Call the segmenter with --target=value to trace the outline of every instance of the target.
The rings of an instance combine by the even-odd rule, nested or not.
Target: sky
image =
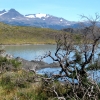
[[[8,11],[9,10],[12,8],[16,9],[18,12],[24,15],[29,14],[34,14],[39,13],[48,14],[59,17],[65,18],[66,20],[73,21],[80,21],[81,18],[80,15],[90,16],[94,17],[96,12],[97,13],[100,14],[100,0],[0,0],[0,11],[2,11],[4,9]]]

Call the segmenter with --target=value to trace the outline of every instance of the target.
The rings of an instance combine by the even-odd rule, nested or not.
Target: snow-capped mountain
[[[3,20],[7,19],[11,19],[20,18],[24,17],[24,16],[14,9],[11,9],[7,11],[6,10],[0,11],[0,18],[5,19]]]
[[[53,22],[58,24],[65,23],[66,25],[70,25],[74,23],[76,22],[74,22],[68,21],[62,18],[60,18],[47,14],[37,13],[39,14],[31,14],[25,15],[26,18],[39,19],[46,21],[48,21],[52,23],[53,23]]]
[[[39,14],[29,14],[25,15],[25,16],[21,14],[17,11],[15,9],[11,9],[7,11],[5,10],[0,11],[0,21],[5,23],[13,25],[28,26],[40,27],[45,28],[60,29],[70,27],[74,25],[75,23],[76,25],[76,22],[65,20],[67,19],[61,18],[47,14],[37,13]]]
[[[47,14],[37,13],[39,14],[31,14],[25,15],[25,17],[30,18],[48,18],[50,16]]]
[[[0,12],[0,16],[1,16],[6,13],[7,13],[5,9],[1,11]]]

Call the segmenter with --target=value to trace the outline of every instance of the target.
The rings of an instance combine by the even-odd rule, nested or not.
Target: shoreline
[[[36,44],[32,43],[34,44],[28,43],[30,44],[25,43],[27,44],[0,44],[0,46],[15,46],[28,45],[56,45],[56,43],[54,44],[55,43],[51,44],[53,43],[47,43],[41,44],[43,43],[39,44]]]
[[[20,62],[21,62],[22,66],[22,68],[27,69],[25,70],[30,70],[28,69],[33,70],[40,70],[46,68],[59,68],[59,66],[60,68],[59,63],[54,62],[49,64],[50,63],[47,63],[43,61],[37,61],[33,60],[29,61],[19,57],[18,57],[14,59]]]

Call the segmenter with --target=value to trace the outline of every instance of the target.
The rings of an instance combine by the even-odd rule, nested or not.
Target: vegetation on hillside
[[[63,32],[55,30],[42,28],[31,27],[15,26],[5,25],[7,24],[0,23],[0,44],[50,44],[48,43],[52,44],[55,43],[55,35],[60,34]]]
[[[18,26],[13,26],[2,23],[0,23],[0,44],[53,44],[57,43],[55,41],[55,37],[60,34],[72,34],[70,33],[58,30],[56,30],[45,28],[30,27]],[[80,42],[80,36],[81,35],[77,34],[72,35],[76,38],[77,42]]]

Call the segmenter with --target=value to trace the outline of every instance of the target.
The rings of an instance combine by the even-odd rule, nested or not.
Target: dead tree
[[[57,44],[56,48],[55,57],[52,56],[50,50],[49,53],[44,57],[50,57],[53,61],[58,62],[60,67],[61,67],[61,70],[58,76],[57,74],[56,77],[67,77],[72,79],[73,81],[69,83],[72,84],[72,91],[74,95],[74,99],[75,98],[78,100],[80,97],[83,100],[92,98],[94,100],[98,100],[96,99],[95,99],[100,91],[98,88],[97,84],[94,83],[89,81],[88,78],[87,70],[89,66],[90,68],[90,65],[95,63],[97,60],[96,56],[94,56],[98,53],[97,50],[100,51],[99,45],[100,41],[100,29],[97,25],[100,17],[97,13],[95,16],[95,19],[89,18],[83,15],[81,17],[86,19],[89,24],[89,27],[86,28],[85,25],[83,28],[82,26],[82,31],[80,31],[80,37],[82,38],[80,42],[81,43],[76,44],[77,42],[75,40],[74,36],[71,34],[63,34],[56,36],[56,44]],[[77,80],[77,86],[75,85],[75,81],[73,80]],[[99,90],[99,92],[95,93],[95,89],[96,87],[98,92]]]

